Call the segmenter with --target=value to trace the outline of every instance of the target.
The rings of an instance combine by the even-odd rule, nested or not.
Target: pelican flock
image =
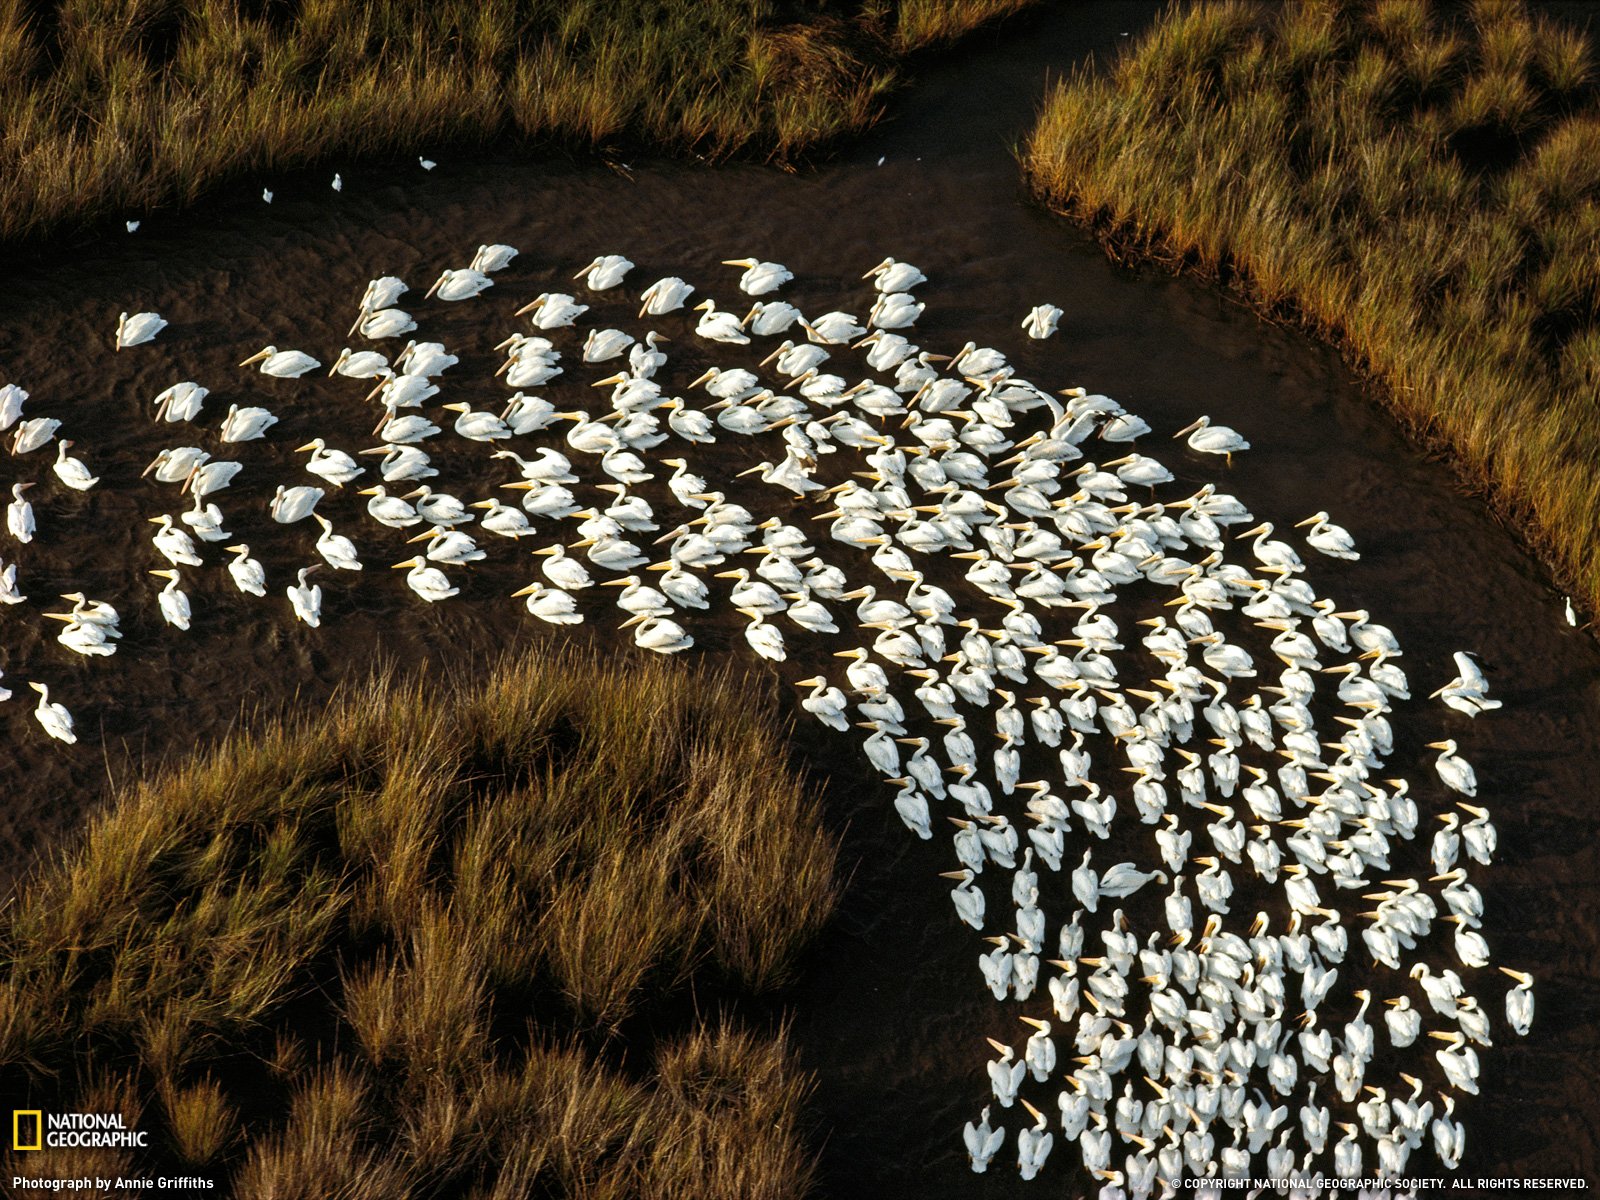
[[[924,273],[889,257],[869,270],[857,310],[805,314],[779,298],[727,308],[676,274],[640,284],[631,259],[608,253],[533,298],[493,279],[518,253],[499,243],[440,273],[420,305],[476,306],[503,362],[484,386],[507,389],[498,412],[457,399],[469,377],[443,343],[409,340],[400,350],[263,348],[238,363],[258,404],[204,416],[205,387],[189,381],[157,396],[151,428],[190,431],[156,457],[138,486],[153,525],[148,571],[165,585],[112,600],[151,608],[180,637],[197,614],[185,578],[225,568],[233,586],[309,629],[338,626],[337,596],[407,586],[419,603],[446,604],[485,560],[522,563],[515,598],[539,624],[608,623],[656,654],[688,651],[704,623],[731,613],[751,654],[794,671],[801,710],[859,744],[910,837],[950,837],[953,916],[981,945],[974,980],[1017,1020],[1013,1038],[989,1040],[988,1088],[961,1134],[974,1172],[1005,1156],[1026,1179],[1065,1159],[1133,1197],[1203,1176],[1402,1175],[1419,1149],[1452,1168],[1465,1147],[1455,1103],[1478,1090],[1478,1048],[1532,1026],[1534,977],[1490,962],[1473,868],[1492,863],[1497,835],[1457,738],[1441,737],[1433,775],[1407,780],[1389,762],[1409,686],[1393,632],[1313,589],[1303,556],[1357,558],[1354,538],[1319,511],[1299,546],[1218,485],[1180,482],[1250,448],[1244,436],[1203,416],[1164,437],[1187,440],[1170,462],[1131,448],[1152,426],[1107,396],[1023,379],[1001,350],[968,343],[945,354],[913,343]],[[252,529],[302,548],[303,567],[275,580],[234,533],[227,489],[274,437],[273,391],[289,384],[374,426],[372,447],[325,434],[295,448],[298,477],[281,479]],[[0,389],[0,428],[32,478],[9,481],[8,538],[19,544],[51,535],[26,492],[55,486],[28,453],[50,441],[70,415],[25,418],[26,390]],[[119,652],[119,609],[78,591],[56,642],[89,658]],[[417,330],[400,278],[368,283],[349,334],[386,342]],[[181,375],[185,345],[156,313],[119,317],[109,349],[167,356]],[[1478,662],[1458,652],[1458,676],[1432,694],[1468,719],[1500,707]],[[446,442],[502,473],[499,494],[457,496],[432,449]],[[787,267],[748,256],[724,260],[743,294],[769,297],[794,279]],[[56,684],[32,678],[39,731],[68,744],[80,736]],[[52,473],[69,490],[96,487],[93,444],[61,440]],[[25,604],[28,580],[0,555],[0,602]],[[1051,337],[1063,313],[1041,304],[1021,324],[1031,339]]]

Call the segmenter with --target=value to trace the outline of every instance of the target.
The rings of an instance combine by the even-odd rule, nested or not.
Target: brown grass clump
[[[1024,165],[1033,189],[1045,202],[1097,228],[1114,252],[1207,271],[1235,284],[1268,312],[1297,317],[1333,340],[1384,386],[1388,402],[1414,433],[1451,451],[1462,473],[1511,517],[1569,587],[1600,609],[1600,559],[1591,548],[1600,526],[1600,414],[1595,385],[1600,363],[1600,126],[1586,39],[1507,0],[1451,6],[1419,0],[1304,0],[1283,6],[1228,1],[1171,10],[1103,76],[1081,70],[1055,88],[1025,146]]]
[[[590,0],[308,0],[296,5],[240,4],[233,0],[44,0],[0,0],[0,243],[102,218],[190,202],[222,181],[249,174],[482,143],[507,134],[526,140],[611,149],[640,144],[712,159],[748,153],[785,161],[873,124],[907,54],[954,38],[1033,0],[831,0],[791,7],[769,0],[665,0],[647,5]]]
[[[18,1108],[122,1112],[129,1127],[150,1131],[151,1151],[16,1153],[0,1169],[33,1175],[183,1168],[219,1178],[232,1196],[390,1198],[632,1195],[737,1199],[804,1195],[813,1169],[797,1128],[806,1088],[782,1036],[685,1015],[779,986],[835,904],[835,845],[792,771],[772,712],[741,681],[664,664],[609,666],[567,653],[508,661],[471,688],[386,676],[337,700],[313,721],[277,724],[133,788],[91,826],[77,848],[41,871],[0,921],[0,1083]]]

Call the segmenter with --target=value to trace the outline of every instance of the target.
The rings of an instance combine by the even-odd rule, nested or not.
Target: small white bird
[[[459,588],[452,586],[442,571],[428,565],[421,555],[392,565],[394,569],[410,568],[407,575],[407,585],[421,598],[431,603],[437,602],[459,594]]]
[[[194,420],[200,413],[203,402],[209,394],[209,389],[192,381],[184,381],[167,387],[154,398],[156,417],[169,423]]]
[[[454,302],[475,297],[493,285],[493,281],[487,274],[472,268],[456,270],[445,269],[425,295],[425,299],[436,296],[443,301]]]
[[[334,174],[331,184],[332,190],[338,192],[342,192],[343,186],[342,176],[338,173]]]
[[[119,317],[115,341],[115,350],[149,342],[169,323],[155,312],[142,312],[131,315],[123,311]]]
[[[264,188],[262,192],[262,198],[265,203],[271,204],[275,194],[269,189]]]
[[[311,451],[313,455],[306,465],[306,470],[336,486],[341,486],[352,481],[365,472],[365,468],[356,463],[353,457],[344,451],[328,448],[322,438],[315,438],[311,442],[297,448],[296,453]]]
[[[1174,438],[1188,434],[1187,445],[1198,452],[1224,455],[1231,466],[1231,453],[1249,450],[1250,444],[1238,432],[1228,427],[1212,424],[1209,416],[1202,415],[1194,422],[1175,433]]]
[[[419,155],[418,161],[421,168],[426,171],[431,171],[435,169],[438,164],[435,161]]]
[[[1435,766],[1441,780],[1447,787],[1470,797],[1476,797],[1477,783],[1474,770],[1468,761],[1457,754],[1457,743],[1453,738],[1428,744],[1429,748],[1437,749],[1443,752],[1436,761]]]
[[[54,437],[62,422],[56,418],[40,417],[22,421],[16,425],[10,449],[12,454],[18,456],[29,453],[48,443]]]
[[[185,532],[174,525],[171,516],[164,514],[158,517],[148,518],[149,522],[163,526],[152,538],[152,542],[160,553],[175,566],[183,565],[198,566],[203,565],[203,561],[198,554],[191,537]]]

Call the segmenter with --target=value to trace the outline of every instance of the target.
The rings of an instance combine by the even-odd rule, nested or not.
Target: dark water
[[[360,385],[264,380],[233,365],[263,343],[304,348],[331,362],[366,279],[384,272],[423,282],[496,239],[523,249],[489,298],[455,307],[401,302],[464,360],[457,374],[486,380],[501,326],[473,305],[527,300],[598,253],[623,252],[640,264],[629,286],[672,272],[733,303],[732,272],[717,261],[747,254],[786,262],[799,276],[787,296],[804,309],[861,308],[859,274],[887,254],[917,263],[930,275],[917,341],[950,350],[969,338],[1006,349],[1021,372],[1044,385],[1106,392],[1169,433],[1204,411],[1246,433],[1256,449],[1236,460],[1226,482],[1256,513],[1283,523],[1324,507],[1351,529],[1365,555],[1358,564],[1311,564],[1312,583],[1395,628],[1418,697],[1452,676],[1451,650],[1477,649],[1505,709],[1476,723],[1418,699],[1423,724],[1462,741],[1502,834],[1496,865],[1478,873],[1495,960],[1536,971],[1539,1010],[1532,1036],[1483,1052],[1483,1097],[1460,1108],[1470,1130],[1465,1175],[1596,1175],[1597,1090],[1588,1067],[1600,994],[1592,781],[1600,764],[1600,654],[1586,634],[1567,628],[1543,570],[1438,464],[1411,451],[1334,355],[1190,282],[1114,269],[1084,236],[1023,200],[1010,150],[1032,116],[1046,74],[1115,47],[1155,11],[1148,3],[1061,5],[978,38],[897,103],[895,118],[831,165],[811,173],[633,163],[631,177],[563,159],[457,161],[441,146],[439,170],[349,168],[339,197],[318,177],[278,181],[270,209],[249,188],[180,218],[155,218],[136,236],[83,241],[16,267],[0,300],[0,377],[30,388],[33,412],[64,416],[104,483],[87,497],[39,487],[40,540],[16,553],[33,602],[80,586],[120,603],[127,635],[115,659],[84,661],[40,635],[37,602],[0,615],[0,661],[10,683],[37,677],[58,685],[86,737],[75,753],[45,742],[18,701],[0,710],[7,747],[0,829],[14,867],[68,833],[130,767],[218,736],[245,706],[312,708],[380,656],[437,662],[555,638],[505,597],[535,576],[531,559],[460,573],[465,593],[437,609],[419,604],[385,566],[413,552],[374,533],[353,496],[329,496],[322,508],[368,552],[360,587],[324,571],[324,629],[292,624],[281,590],[293,568],[315,562],[310,526],[274,531],[264,513],[275,482],[308,482],[289,448],[320,432],[341,446],[369,445],[370,412],[327,405]],[[846,744],[805,724],[800,738],[845,837],[853,879],[841,918],[790,997],[805,1061],[820,1079],[815,1104],[828,1197],[1074,1195],[1089,1185],[1064,1167],[1076,1150],[1058,1145],[1046,1181],[1020,1184],[1011,1147],[984,1178],[968,1173],[958,1131],[986,1095],[984,1034],[1015,1038],[1015,1023],[982,990],[973,959],[981,946],[956,922],[937,872],[953,865],[946,844],[914,842]],[[218,452],[214,435],[148,421],[148,397],[183,377],[214,387],[205,420],[212,429],[228,403],[262,403],[285,418],[269,440],[219,452],[252,464],[217,500],[275,579],[272,605],[236,595],[220,570],[185,573],[197,620],[187,636],[155,618],[146,515],[177,507],[175,492],[136,480],[157,447],[194,441]],[[154,345],[112,356],[107,343],[119,310],[157,309],[173,323]],[[473,454],[435,453],[451,491],[479,497],[505,476]],[[1056,339],[1029,344],[1016,327],[1031,305],[1048,299],[1067,311]],[[677,314],[658,323],[692,370],[701,354]],[[483,408],[504,389],[447,378],[452,396]],[[803,677],[823,644],[794,639],[784,679]],[[1213,470],[1157,444],[1149,449],[1201,481]],[[729,622],[699,640],[710,655],[743,639]],[[589,317],[621,325],[634,313],[612,299]],[[47,477],[44,450],[17,477]]]

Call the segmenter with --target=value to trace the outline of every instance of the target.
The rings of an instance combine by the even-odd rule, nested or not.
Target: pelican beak
[[[248,366],[264,360],[269,357],[267,351],[264,349],[256,354],[248,358],[239,364],[240,367]]]

